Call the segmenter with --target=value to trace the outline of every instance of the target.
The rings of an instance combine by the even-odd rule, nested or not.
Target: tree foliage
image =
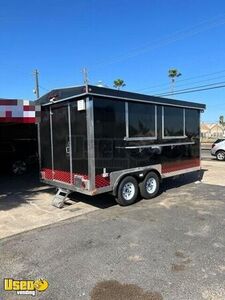
[[[182,74],[176,69],[169,69],[168,71],[168,75],[172,80],[173,81],[176,79],[174,78],[180,77]]]
[[[114,79],[113,86],[119,90],[123,87],[127,85],[125,84],[124,80],[120,79],[116,79],[115,81]]]

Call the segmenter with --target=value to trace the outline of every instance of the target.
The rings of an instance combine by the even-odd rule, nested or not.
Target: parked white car
[[[225,139],[218,139],[217,141],[213,143],[211,150],[211,154],[212,156],[216,156],[217,160],[221,161],[225,160]]]

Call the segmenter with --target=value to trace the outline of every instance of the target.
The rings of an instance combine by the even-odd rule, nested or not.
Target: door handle
[[[69,154],[70,154],[70,146],[67,146],[66,149],[66,153]]]
[[[70,154],[70,142],[68,141],[66,145],[66,154]]]

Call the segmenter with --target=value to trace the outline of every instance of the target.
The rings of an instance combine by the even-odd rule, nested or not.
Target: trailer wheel
[[[139,183],[140,193],[142,197],[146,199],[150,199],[156,196],[159,190],[160,180],[158,175],[154,172],[149,172],[146,176],[144,180],[143,181]]]
[[[19,161],[15,161],[12,165],[11,170],[14,175],[24,175],[22,174],[26,173],[27,169],[27,165],[25,161],[21,160],[17,160]]]
[[[122,206],[127,206],[132,204],[136,202],[138,194],[138,185],[137,181],[134,177],[130,176],[127,176],[121,181],[118,187],[116,200],[118,204],[119,204]]]

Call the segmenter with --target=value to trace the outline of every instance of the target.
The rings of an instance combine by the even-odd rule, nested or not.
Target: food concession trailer
[[[139,193],[144,198],[152,198],[158,193],[160,182],[164,178],[200,170],[200,113],[204,111],[206,105],[191,102],[181,101],[123,91],[90,85],[56,89],[39,98],[37,103],[41,105],[41,121],[39,125],[39,150],[41,170],[41,180],[46,183],[57,187],[58,191],[53,201],[54,206],[62,207],[65,199],[70,192],[74,191],[89,195],[94,195],[111,191],[120,205],[129,205],[136,201]]]

